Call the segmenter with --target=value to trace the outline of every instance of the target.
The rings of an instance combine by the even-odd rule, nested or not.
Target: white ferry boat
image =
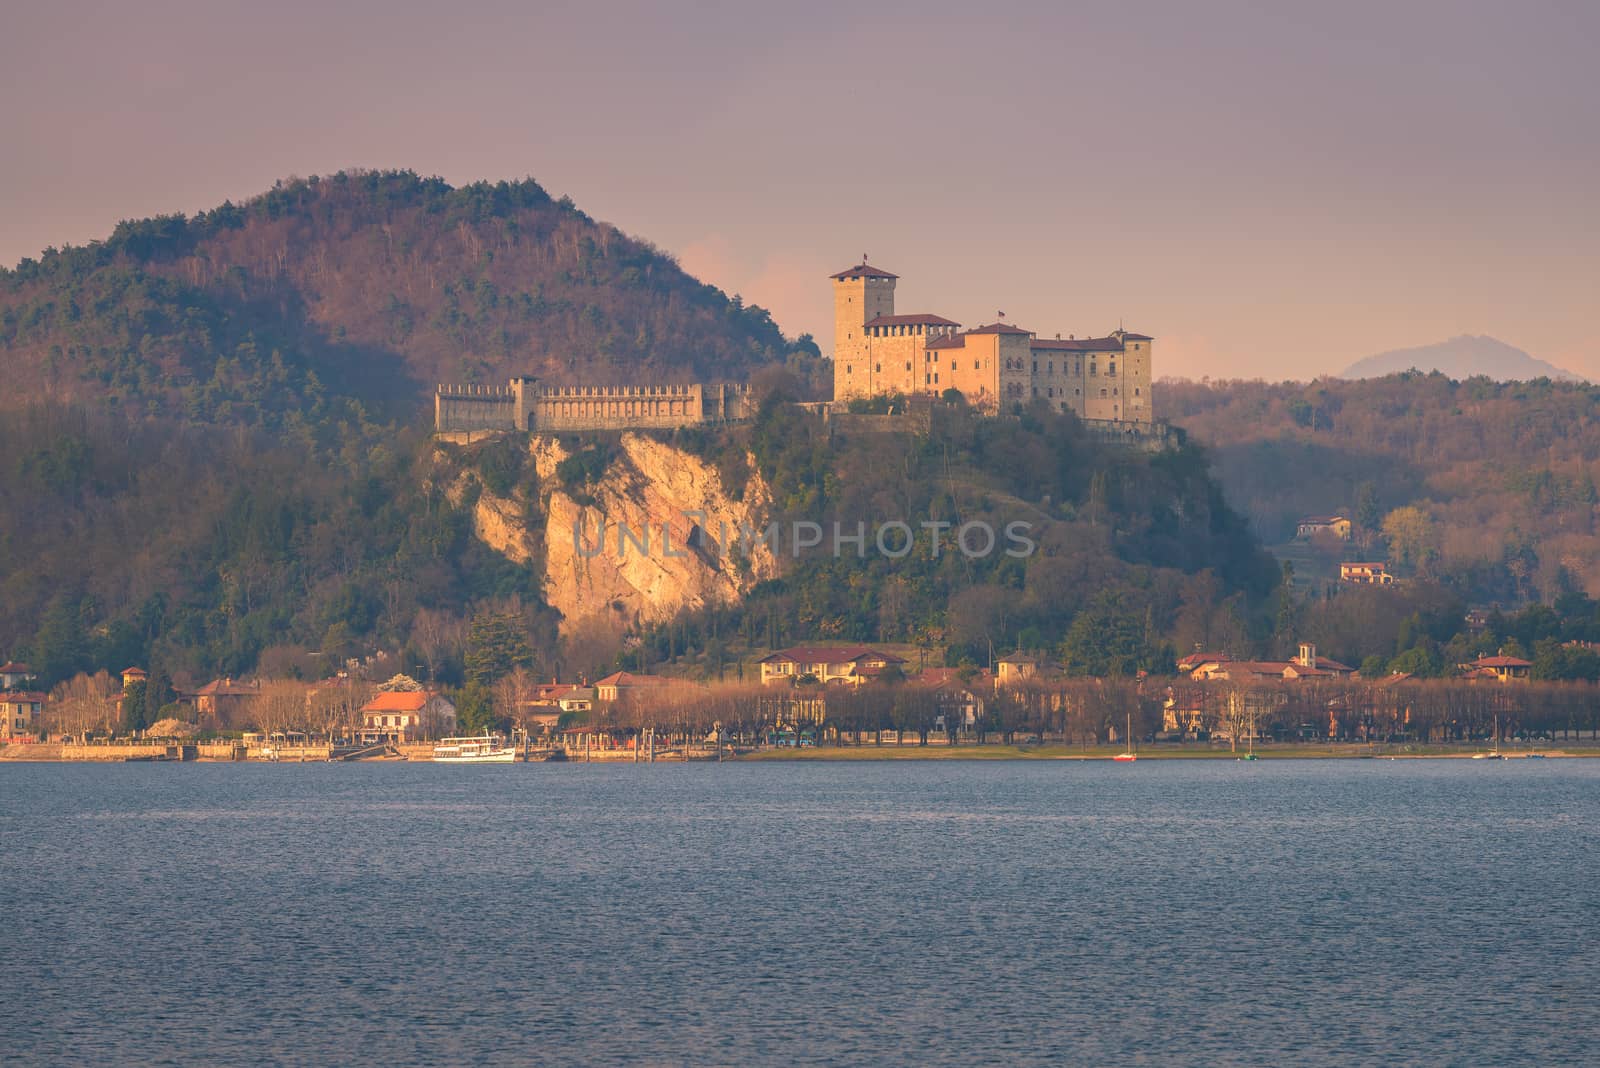
[[[515,746],[507,743],[500,735],[485,734],[473,737],[455,737],[442,739],[434,748],[432,761],[454,763],[509,763],[514,761],[516,756]]]

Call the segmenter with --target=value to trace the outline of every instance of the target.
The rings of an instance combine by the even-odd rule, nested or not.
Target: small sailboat
[[[1112,759],[1117,762],[1135,762],[1138,758],[1134,746],[1134,741],[1131,723],[1131,712],[1127,719],[1127,741],[1128,749],[1122,753],[1115,755]]]

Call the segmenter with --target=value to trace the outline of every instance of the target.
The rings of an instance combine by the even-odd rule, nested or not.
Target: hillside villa
[[[1395,581],[1394,576],[1388,572],[1384,562],[1342,562],[1340,566],[1340,580],[1347,583],[1373,585],[1392,585]]]
[[[1352,521],[1341,514],[1327,515],[1307,516],[1298,522],[1296,532],[1296,538],[1308,539],[1323,535],[1331,535],[1347,542],[1352,537]]]

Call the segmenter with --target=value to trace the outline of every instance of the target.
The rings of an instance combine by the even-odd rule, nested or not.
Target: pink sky
[[[0,43],[0,263],[104,236],[123,218],[204,208],[266,190],[276,178],[356,167],[405,167],[458,182],[531,176],[590,212],[670,251],[699,276],[771,309],[782,328],[832,342],[827,277],[867,253],[900,276],[900,306],[977,324],[999,309],[1039,333],[1100,333],[1119,323],[1158,336],[1158,374],[1309,378],[1378,351],[1488,333],[1552,362],[1600,379],[1600,55],[1600,7],[1586,2],[1106,3],[992,4],[490,3],[71,3],[10,11]]]

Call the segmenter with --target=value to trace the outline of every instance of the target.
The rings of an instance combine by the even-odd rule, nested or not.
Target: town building
[[[357,737],[364,744],[407,743],[450,735],[456,728],[456,709],[451,701],[439,694],[427,691],[392,691],[378,694],[361,709],[362,727]]]
[[[1226,680],[1231,681],[1264,681],[1285,680],[1292,681],[1316,678],[1349,678],[1355,674],[1355,668],[1332,659],[1318,655],[1314,643],[1300,643],[1296,657],[1285,661],[1274,660],[1252,661],[1231,659],[1225,655],[1195,654],[1184,659],[1194,665],[1188,669],[1190,677],[1198,681]]]
[[[236,682],[231,676],[214,680],[196,690],[180,693],[180,701],[194,705],[196,721],[213,726],[223,726],[241,722],[249,702],[261,695],[260,684],[256,682],[246,683]]]
[[[1392,585],[1396,578],[1388,572],[1385,562],[1345,562],[1340,564],[1340,580],[1347,583],[1371,585]]]
[[[1044,338],[1004,320],[1003,314],[994,322],[963,331],[957,321],[931,313],[903,314],[895,312],[896,275],[864,262],[832,275],[835,311],[834,401],[893,394],[937,396],[955,388],[976,408],[995,411],[1042,400],[1058,411],[1071,412],[1086,420],[1147,425],[1152,424],[1153,337],[1120,329],[1101,337]]]
[[[33,740],[40,730],[43,711],[47,698],[44,693],[9,689],[0,693],[0,741]]]
[[[995,682],[997,687],[1004,688],[1018,686],[1037,676],[1038,663],[1034,659],[1020,654],[1014,654],[1000,658],[996,663],[997,673]]]
[[[683,685],[680,680],[659,676],[619,671],[596,681],[594,688],[595,700],[602,703],[613,703],[644,691],[659,690],[675,685]]]
[[[762,685],[775,683],[792,684],[797,680],[809,676],[819,682],[858,685],[876,678],[892,666],[896,668],[905,663],[904,658],[866,646],[802,647],[783,649],[760,659]]]
[[[1530,679],[1532,662],[1515,656],[1496,655],[1494,656],[1481,656],[1470,663],[1458,665],[1468,679],[1487,679],[1502,682],[1521,681]]]
[[[0,691],[18,690],[28,685],[35,677],[27,664],[12,661],[8,661],[0,666]]]

